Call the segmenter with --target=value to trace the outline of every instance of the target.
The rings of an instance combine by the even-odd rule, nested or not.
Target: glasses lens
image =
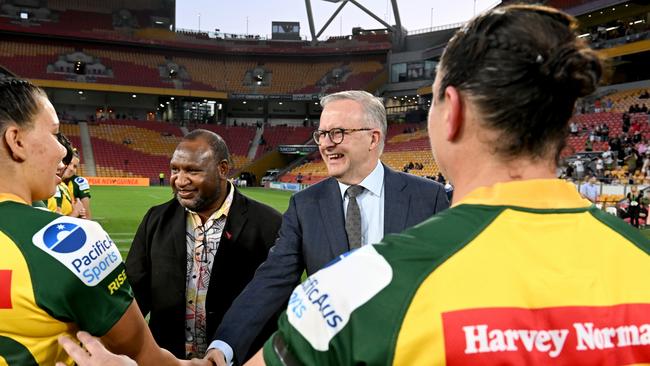
[[[313,138],[316,143],[319,144],[321,138],[325,133],[319,130],[317,130],[313,132]]]
[[[329,135],[333,143],[338,144],[342,142],[343,140],[344,130],[339,128],[335,128],[335,129],[330,130]]]

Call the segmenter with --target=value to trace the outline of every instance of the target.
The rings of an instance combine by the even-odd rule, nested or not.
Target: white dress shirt
[[[359,206],[361,215],[361,242],[362,246],[379,242],[384,236],[384,167],[378,160],[374,170],[358,184],[366,189],[356,197]],[[349,199],[346,193],[349,185],[338,182],[343,202],[343,208],[345,217],[347,217],[347,208]]]

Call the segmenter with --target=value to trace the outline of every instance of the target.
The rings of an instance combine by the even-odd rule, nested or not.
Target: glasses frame
[[[368,127],[364,128],[355,128],[351,129],[339,128],[335,128],[328,130],[315,130],[312,134],[313,139],[316,144],[320,146],[320,139],[326,136],[330,139],[330,141],[336,145],[341,144],[344,140],[345,135],[355,132],[362,131],[370,131],[375,128],[371,128]],[[333,139],[332,134],[334,132],[341,132],[341,138],[338,142]]]

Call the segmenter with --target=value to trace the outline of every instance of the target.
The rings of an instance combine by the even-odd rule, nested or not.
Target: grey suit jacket
[[[293,195],[283,218],[278,238],[270,251],[267,259],[257,270],[253,279],[236,299],[225,315],[213,338],[227,342],[233,349],[236,363],[243,363],[258,350],[249,348],[268,320],[284,310],[290,294],[299,281],[304,270],[310,275],[324,267],[331,261],[349,250],[345,229],[343,205],[338,182],[332,177]],[[392,170],[384,165],[384,234],[397,233],[426,219],[449,206],[443,186],[433,181]]]

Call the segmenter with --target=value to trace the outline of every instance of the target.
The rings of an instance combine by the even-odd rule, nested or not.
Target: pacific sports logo
[[[83,282],[89,286],[96,286],[122,263],[119,251],[115,244],[97,223],[91,221],[67,217],[59,217],[37,232],[32,239],[34,244],[64,265]]]
[[[77,224],[61,222],[55,225],[50,225],[45,231],[43,235],[43,241],[48,248],[58,253],[69,253],[74,252],[81,248],[86,243],[86,233]]]
[[[462,310],[442,314],[447,365],[466,365],[541,364],[568,365],[585,364],[614,365],[650,363],[650,304],[623,304],[610,306],[578,306],[535,309],[513,308],[493,308]]]
[[[90,186],[88,182],[85,178],[81,177],[76,177],[74,180],[75,182],[78,186],[81,191],[90,189]]]

